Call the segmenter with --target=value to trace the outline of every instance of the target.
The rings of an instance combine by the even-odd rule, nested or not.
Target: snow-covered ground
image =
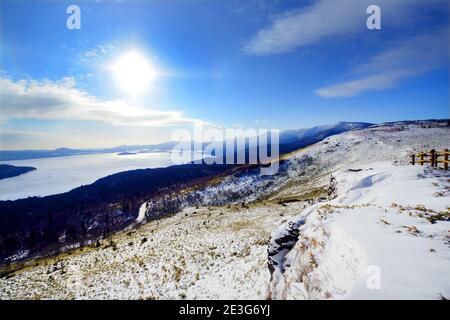
[[[288,252],[284,260],[285,272],[275,276],[272,286],[272,297],[279,299],[307,299],[330,298],[369,299],[437,299],[450,296],[450,221],[436,221],[432,225],[433,217],[443,213],[450,217],[450,175],[444,171],[438,172],[417,166],[397,166],[387,162],[376,162],[362,166],[360,172],[339,171],[335,174],[338,184],[338,197],[332,200],[316,204],[294,220],[304,219],[305,223],[299,227],[299,240],[292,250]]]
[[[292,218],[302,207],[301,203],[295,205],[299,208],[267,204],[261,204],[247,209],[240,206],[213,208],[188,208],[171,217],[148,223],[135,230],[116,235],[105,241],[97,248],[86,248],[63,258],[47,260],[40,265],[23,271],[8,279],[0,279],[0,299],[18,298],[23,299],[51,299],[56,298],[73,299],[111,298],[122,299],[188,299],[213,298],[265,299],[269,282],[266,261],[266,247],[272,228],[279,226],[287,219]]]
[[[135,169],[165,167],[173,165],[170,153],[156,152],[158,153],[143,153],[126,155],[110,154],[77,155],[64,157],[47,158],[9,161],[0,162],[18,166],[31,166],[38,169],[22,175],[10,178],[0,180],[0,200],[13,200],[33,196],[43,196],[66,192],[74,188],[92,183],[98,179],[114,173]]]
[[[450,221],[450,172],[423,166],[410,166],[408,155],[412,152],[446,148],[450,137],[450,128],[424,128],[412,125],[367,129],[338,135],[289,156],[285,165],[278,175],[263,179],[256,175],[230,177],[216,185],[198,191],[211,206],[187,207],[175,215],[141,225],[137,229],[117,234],[97,245],[50,259],[38,261],[35,265],[0,279],[0,299],[23,298],[29,299],[50,298],[104,299],[109,298],[178,299],[182,298],[277,299],[379,299],[412,298],[439,299],[450,296]],[[231,205],[221,204],[232,194],[249,194],[253,187],[253,192],[244,205],[236,199]],[[276,250],[283,245],[279,255],[270,255],[278,262],[272,275],[267,266],[268,250]],[[326,196],[332,174],[337,187]],[[285,243],[278,239],[288,233],[296,236]]]

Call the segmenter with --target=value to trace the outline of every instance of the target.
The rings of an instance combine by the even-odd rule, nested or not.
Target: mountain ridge
[[[64,147],[60,147],[52,150],[40,149],[8,150],[0,150],[0,161],[22,160],[79,155],[110,153],[135,152],[143,151],[147,152],[170,151],[179,142],[171,141],[160,143],[159,144],[139,145],[124,145],[108,148],[98,148],[80,149]],[[308,128],[288,130],[280,132],[280,144],[288,144],[300,139],[310,138],[320,131],[331,131],[337,133],[356,128],[361,128],[373,125],[372,123],[358,122],[344,122],[343,121],[335,124],[327,125],[321,125]]]

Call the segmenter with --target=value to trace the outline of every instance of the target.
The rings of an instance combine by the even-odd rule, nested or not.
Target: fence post
[[[420,156],[420,165],[423,165],[424,164],[423,160],[424,162],[424,153],[421,153]]]
[[[437,163],[436,162],[436,153],[434,149],[433,148],[430,152],[431,160],[431,166],[434,167],[435,167]]]
[[[414,165],[415,165],[415,154],[412,154],[411,157],[412,161],[411,159],[411,164]]]
[[[448,165],[449,156],[448,151],[449,153],[449,149],[445,149],[444,152],[444,166],[445,170],[448,170],[449,164]]]

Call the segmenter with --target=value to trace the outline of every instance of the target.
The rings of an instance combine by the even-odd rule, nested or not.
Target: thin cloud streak
[[[279,54],[292,51],[298,48],[316,43],[329,38],[344,36],[350,36],[366,31],[367,7],[374,2],[367,0],[321,0],[305,8],[297,10],[286,12],[272,21],[270,25],[260,30],[243,48],[248,54],[257,55]],[[383,19],[383,24],[402,25],[413,10],[423,8],[427,5],[445,4],[447,0],[430,0],[425,2],[421,0],[379,0],[375,3],[382,8],[382,16],[388,16],[392,19]]]
[[[368,63],[358,66],[351,71],[359,77],[352,80],[334,84],[316,90],[316,94],[321,97],[327,98],[350,97],[359,95],[366,91],[389,89],[398,85],[403,81],[409,78],[430,72],[444,66],[448,61],[448,54],[446,50],[443,50],[443,43],[448,42],[449,33],[447,28],[446,28],[432,34],[423,35],[419,35],[403,42],[373,57]]]

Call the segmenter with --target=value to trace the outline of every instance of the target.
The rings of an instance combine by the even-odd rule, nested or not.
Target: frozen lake
[[[127,155],[109,154],[78,155],[74,156],[10,161],[2,161],[0,164],[10,164],[18,166],[31,166],[38,169],[22,175],[10,178],[0,180],[0,200],[12,200],[34,196],[43,196],[66,192],[74,188],[84,185],[90,184],[101,178],[114,173],[135,169],[165,167],[173,165],[170,153],[157,152],[159,153],[144,153]]]

